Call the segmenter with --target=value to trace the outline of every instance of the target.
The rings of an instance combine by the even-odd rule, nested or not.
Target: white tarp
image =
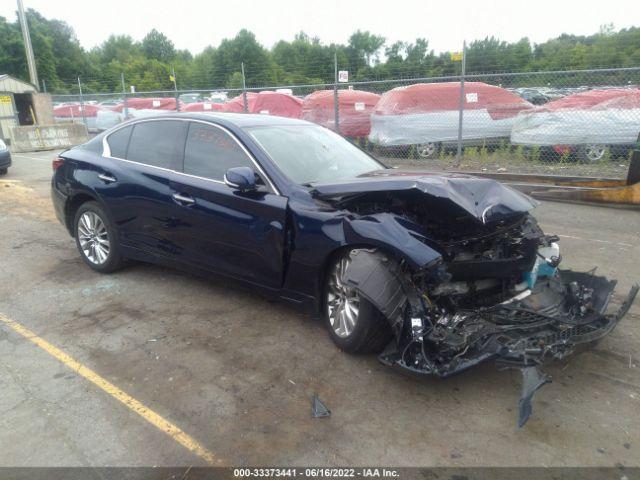
[[[54,117],[55,123],[69,123],[84,124],[82,116],[76,117],[70,117],[67,116],[63,117]],[[86,122],[87,130],[93,132],[97,131],[96,122],[97,116],[86,116]]]
[[[96,119],[95,124],[96,129],[103,131],[108,129],[124,121],[124,114],[114,111],[106,109],[98,110]]]
[[[549,111],[539,110],[520,113],[516,119],[511,134],[511,142],[516,144],[546,146],[563,145],[598,144],[612,145],[617,144],[634,144],[640,133],[640,109],[632,109],[574,110],[566,109],[564,110]]]
[[[401,115],[371,115],[371,131],[369,135],[369,141],[382,146],[390,146],[407,145],[434,142],[449,142],[458,140],[459,111],[455,110]],[[463,114],[463,124],[462,139],[467,141],[502,138],[508,138],[516,117],[493,119],[486,108],[481,110],[465,110]]]

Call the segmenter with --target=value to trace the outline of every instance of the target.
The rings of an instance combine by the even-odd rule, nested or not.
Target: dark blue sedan
[[[126,122],[63,154],[53,162],[52,196],[57,216],[74,238],[83,261],[92,269],[106,273],[116,271],[127,259],[164,264],[196,272],[223,275],[322,315],[334,342],[347,352],[378,352],[382,362],[415,373],[447,377],[489,359],[522,369],[524,381],[519,420],[522,425],[530,415],[532,393],[549,380],[536,368],[546,359],[564,357],[580,344],[592,343],[610,332],[628,309],[637,292],[636,286],[616,313],[605,313],[615,282],[599,276],[560,269],[558,237],[544,234],[529,213],[536,201],[495,181],[460,175],[440,175],[390,169],[333,132],[310,123],[267,115],[219,114],[175,114]]]

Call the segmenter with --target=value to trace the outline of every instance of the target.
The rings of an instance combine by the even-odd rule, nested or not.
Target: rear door
[[[107,137],[109,151],[101,172],[97,172],[102,185],[99,193],[111,212],[117,225],[121,243],[153,254],[174,257],[181,253],[181,246],[172,241],[171,234],[178,219],[173,216],[175,204],[170,182],[180,175],[176,171],[181,168],[181,158],[187,121],[159,120],[143,121],[116,131]]]
[[[276,192],[247,151],[233,135],[224,128],[203,122],[189,122],[184,152],[183,176],[170,183],[181,211],[177,216],[181,219],[177,229],[180,239],[175,241],[186,249],[185,256],[191,263],[268,287],[277,288],[282,286],[284,235],[287,199]],[[241,193],[223,183],[226,169],[238,166],[250,166],[259,177],[260,191]]]

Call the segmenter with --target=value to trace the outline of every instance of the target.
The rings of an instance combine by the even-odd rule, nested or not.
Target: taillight
[[[571,151],[571,147],[567,145],[555,145],[557,146],[553,146],[554,151],[558,154],[560,155],[569,154]]]
[[[52,167],[53,171],[55,171],[59,168],[64,165],[64,159],[60,157],[56,157],[52,162]]]

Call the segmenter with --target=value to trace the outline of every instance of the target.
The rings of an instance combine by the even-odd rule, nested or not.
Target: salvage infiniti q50
[[[128,259],[164,264],[199,272],[213,272],[245,282],[268,293],[323,315],[332,341],[346,352],[377,352],[382,362],[417,374],[447,377],[490,359],[523,371],[523,388],[517,421],[522,426],[530,416],[532,395],[549,379],[537,368],[548,359],[558,359],[607,335],[627,312],[639,289],[636,285],[615,312],[606,312],[616,282],[594,274],[562,270],[557,237],[543,233],[529,212],[537,204],[533,199],[496,181],[461,175],[433,174],[389,169],[332,131],[307,122],[266,115],[230,114],[176,114],[129,121],[61,154],[53,163],[52,196],[57,216],[71,234],[86,265],[99,272],[114,272]]]

